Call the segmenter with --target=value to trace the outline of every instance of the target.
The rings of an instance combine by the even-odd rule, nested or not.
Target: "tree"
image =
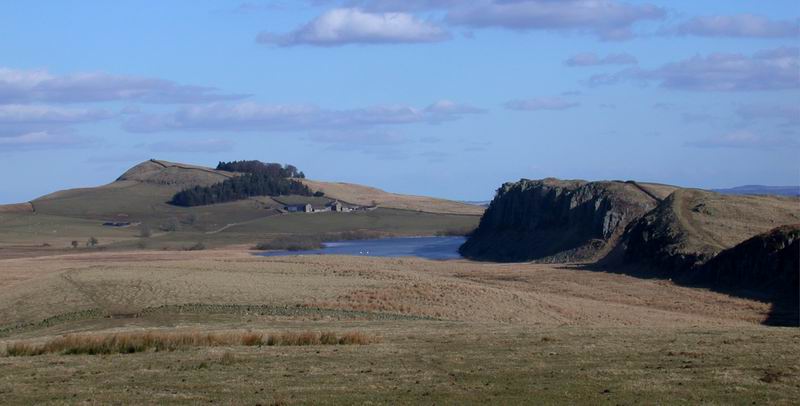
[[[266,196],[295,195],[312,196],[311,190],[305,185],[297,180],[274,175],[268,171],[255,173],[246,173],[206,187],[196,186],[176,193],[169,203],[178,206],[188,207],[221,203],[245,199],[254,196]]]
[[[86,244],[88,248],[89,247],[94,247],[100,242],[93,236],[91,237],[90,237]]]

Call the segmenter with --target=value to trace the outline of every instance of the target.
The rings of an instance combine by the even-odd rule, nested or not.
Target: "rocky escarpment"
[[[537,260],[545,262],[576,261],[586,261],[597,259],[614,246],[628,223],[640,217],[657,206],[661,197],[673,189],[662,185],[644,185],[631,182],[588,182],[580,180],[565,181],[550,178],[542,180],[523,180],[502,185],[481,220],[480,225],[459,251],[467,258],[507,262]]]
[[[755,289],[766,292],[773,292],[782,296],[787,295],[793,298],[794,303],[797,304],[800,287],[800,224],[782,226],[751,238],[729,249],[723,251],[693,272],[689,277],[692,282],[707,284],[723,287]]]
[[[673,276],[679,276],[685,272],[703,265],[721,252],[735,246],[750,237],[767,231],[780,225],[800,222],[797,199],[771,196],[730,196],[694,189],[678,189],[654,209],[631,224],[626,231],[623,240],[624,258],[627,263],[647,266]]]

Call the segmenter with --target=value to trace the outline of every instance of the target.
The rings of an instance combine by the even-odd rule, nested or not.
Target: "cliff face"
[[[681,189],[675,191],[655,209],[630,225],[623,239],[625,262],[640,264],[677,276],[684,272],[701,266],[721,252],[735,246],[750,237],[767,231],[781,224],[790,224],[799,222],[796,199],[770,196],[729,196],[693,189]]]
[[[800,223],[778,227],[766,233],[760,234],[722,252],[692,273],[691,277],[694,282],[711,284],[716,286],[741,287],[794,295],[796,304],[800,283]]]
[[[523,180],[502,185],[481,220],[480,225],[460,250],[465,257],[474,259],[500,261],[520,261],[537,260],[545,262],[568,261],[586,261],[595,259],[613,247],[627,224],[654,208],[657,204],[661,190],[649,190],[646,186],[630,182],[588,182],[577,180],[563,181],[549,178],[542,180]]]
[[[722,252],[701,266],[689,273],[686,282],[718,289],[731,290],[743,290],[759,299],[774,302],[770,317],[764,322],[768,324],[794,326],[800,326],[800,223],[778,227],[766,233],[760,234]]]

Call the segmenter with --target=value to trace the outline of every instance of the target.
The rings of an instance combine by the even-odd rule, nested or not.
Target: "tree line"
[[[305,178],[305,174],[293,165],[282,165],[278,163],[266,163],[256,160],[243,160],[241,161],[219,162],[216,169],[224,171],[257,174],[264,174],[272,177],[291,178]]]
[[[239,200],[254,196],[264,196],[297,195],[310,196],[311,192],[309,188],[298,181],[285,178],[277,178],[265,174],[253,173],[245,173],[245,174],[231,178],[219,183],[208,186],[196,186],[182,191],[175,194],[169,203],[174,205],[188,207],[221,203]]]

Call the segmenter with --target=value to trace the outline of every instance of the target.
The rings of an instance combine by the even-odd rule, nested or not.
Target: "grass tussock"
[[[148,351],[173,351],[181,348],[196,347],[231,346],[299,346],[322,345],[363,345],[380,342],[379,338],[360,332],[350,332],[339,334],[332,332],[316,332],[310,331],[302,332],[264,333],[248,331],[244,332],[207,333],[195,332],[155,332],[134,332],[110,334],[72,334],[54,338],[43,343],[34,343],[21,341],[8,343],[5,350],[6,356],[33,356],[51,353],[70,355],[78,354],[95,355],[101,354],[134,353]]]

